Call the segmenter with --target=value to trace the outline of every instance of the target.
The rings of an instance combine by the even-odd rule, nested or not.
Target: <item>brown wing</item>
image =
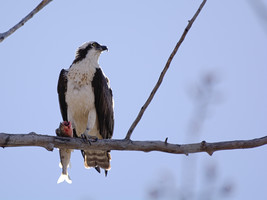
[[[109,139],[111,138],[113,134],[114,124],[114,118],[113,101],[113,97],[111,88],[109,86],[108,80],[104,75],[101,69],[97,67],[92,83],[92,87],[94,88],[95,102],[96,110],[98,118],[99,127],[101,136],[105,139]]]
[[[68,121],[67,110],[67,104],[65,100],[65,94],[67,90],[67,77],[68,71],[64,69],[62,69],[59,76],[57,88],[58,95],[60,108],[63,121]]]

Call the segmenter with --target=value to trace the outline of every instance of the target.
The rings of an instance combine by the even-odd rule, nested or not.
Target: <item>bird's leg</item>
[[[95,132],[95,128],[94,127],[96,123],[96,111],[94,109],[90,111],[88,117],[87,125],[86,129],[82,135],[80,136],[85,140],[90,143],[91,142],[95,142],[99,139],[95,136],[97,135],[93,132]]]
[[[91,144],[91,142],[96,142],[98,139],[98,137],[89,135],[89,128],[87,128],[85,132],[82,134],[81,133],[81,138],[83,138],[85,142],[89,142],[87,143]]]

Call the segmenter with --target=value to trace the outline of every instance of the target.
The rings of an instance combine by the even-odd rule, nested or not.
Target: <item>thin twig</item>
[[[155,94],[160,86],[167,71],[173,58],[184,40],[186,36],[192,25],[202,9],[205,4],[207,0],[203,0],[203,1],[196,12],[191,20],[190,20],[178,42],[175,47],[168,59],[166,64],[160,75],[160,76],[157,82],[150,95],[143,106],[142,107],[136,118],[129,129],[125,138],[129,140],[131,136],[133,131],[141,119],[146,109],[152,100]]]
[[[193,153],[206,152],[210,155],[212,155],[214,151],[225,150],[242,149],[259,147],[267,144],[267,136],[260,138],[253,139],[249,140],[241,140],[229,141],[210,143],[203,141],[199,143],[187,144],[176,144],[166,143],[166,141],[136,141],[109,139],[102,139],[95,142],[91,142],[91,144],[89,144],[80,138],[57,137],[53,136],[43,135],[39,135],[34,133],[26,134],[14,134],[0,133],[0,147],[13,147],[32,146],[36,146],[43,147],[50,151],[51,151],[55,148],[65,148],[83,150],[88,150],[92,149],[97,150],[109,150],[132,151],[142,151],[144,152],[157,151],[176,154],[183,154],[187,155]]]
[[[0,33],[0,42],[1,42],[13,33],[22,26],[37,13],[44,7],[53,0],[43,0],[40,4],[25,17],[18,23],[10,29],[7,31],[3,33]]]

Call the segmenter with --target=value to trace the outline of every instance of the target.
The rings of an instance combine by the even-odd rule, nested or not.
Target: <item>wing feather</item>
[[[67,110],[67,104],[65,98],[65,94],[67,90],[67,77],[68,71],[64,69],[62,69],[59,76],[57,88],[58,95],[60,108],[63,121],[68,121]]]
[[[101,69],[102,68],[97,68],[92,82],[92,85],[94,89],[95,99],[96,112],[97,112],[99,127],[101,136],[105,139],[109,139],[111,138],[113,134],[114,124],[114,118],[113,101],[113,97],[111,88],[109,87],[109,83],[108,79],[103,73]]]

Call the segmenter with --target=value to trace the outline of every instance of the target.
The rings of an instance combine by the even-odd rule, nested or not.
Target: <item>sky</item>
[[[39,134],[54,135],[61,119],[56,89],[60,70],[70,66],[74,58],[76,49],[86,41],[95,41],[108,46],[109,52],[102,53],[99,60],[101,67],[110,80],[115,102],[115,127],[113,139],[123,139],[129,128],[154,86],[170,54],[201,1],[176,0],[162,1],[84,1],[72,1],[54,0],[18,30],[0,44],[0,92],[0,132],[9,133],[28,133],[33,131]],[[132,135],[132,140],[164,140],[167,136],[170,143],[183,144],[205,140],[209,142],[257,138],[267,136],[267,20],[260,11],[267,7],[267,1],[221,1],[216,0],[207,2],[173,60],[161,86]],[[58,149],[51,152],[39,147],[24,147],[0,149],[1,198],[6,200],[53,199],[59,198],[67,200],[134,199],[142,200],[153,199],[232,199],[238,200],[267,199],[267,164],[266,155],[267,145],[258,148],[243,150],[219,151],[210,156],[206,153],[193,154],[188,156],[154,152],[112,151],[111,170],[106,178],[103,172],[99,174],[93,169],[84,169],[82,156],[79,151],[73,151],[69,173],[73,181],[71,185],[65,183],[57,184],[57,180],[61,173]],[[19,21],[38,5],[39,1],[19,1],[12,0],[1,3],[0,12],[0,32],[6,31]],[[215,80],[208,87],[203,82],[207,76]]]

